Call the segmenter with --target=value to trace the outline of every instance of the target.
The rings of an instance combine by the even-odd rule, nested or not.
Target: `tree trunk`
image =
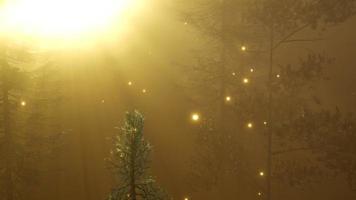
[[[133,133],[132,137],[131,146],[132,147],[130,165],[131,170],[130,173],[130,198],[131,200],[135,200],[137,199],[135,177],[135,166],[136,148],[136,138],[135,134],[137,133]]]
[[[266,196],[267,196],[266,200],[271,200],[271,185],[272,179],[271,181],[272,175],[272,145],[273,127],[272,110],[273,112],[272,103],[272,99],[273,93],[272,89],[273,73],[273,63],[274,43],[274,26],[272,21],[270,28],[270,41],[269,58],[269,67],[268,90],[268,122],[269,126],[267,131],[268,131],[268,142],[267,149],[268,147],[267,154],[267,175],[266,179],[267,183],[267,192]]]
[[[219,130],[220,130],[224,133],[225,129],[224,125],[225,111],[225,105],[224,98],[226,91],[226,81],[225,79],[226,73],[227,53],[228,43],[226,35],[226,25],[227,27],[226,20],[226,1],[228,0],[223,0],[222,5],[223,3],[222,14],[222,24],[220,32],[221,36],[222,47],[221,52],[221,61],[219,74],[220,76],[220,81],[219,102],[219,120],[220,118],[219,126]]]

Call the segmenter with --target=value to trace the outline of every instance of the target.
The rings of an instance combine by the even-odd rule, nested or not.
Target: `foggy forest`
[[[356,16],[356,0],[1,0],[0,5],[0,200],[352,200],[356,199],[356,70]]]

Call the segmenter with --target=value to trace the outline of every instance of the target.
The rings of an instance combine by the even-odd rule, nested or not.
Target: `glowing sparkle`
[[[262,192],[258,192],[257,194],[258,196],[262,196]]]
[[[148,91],[146,89],[142,89],[142,93],[146,93]]]
[[[243,45],[242,47],[241,45],[241,51],[246,51],[247,49],[247,47]]]
[[[232,72],[232,76],[236,76],[236,73],[234,72]]]
[[[253,123],[249,122],[247,125],[248,128],[253,128]]]
[[[279,78],[280,78],[280,74],[277,74],[276,77]]]
[[[185,200],[190,200],[187,198],[187,197],[183,199]]]
[[[254,72],[254,69],[252,68],[251,67],[250,72]]]
[[[193,113],[191,116],[192,121],[196,121],[195,122],[200,120],[200,115],[197,113]]]
[[[130,80],[128,83],[129,87],[130,86],[133,84]]]
[[[267,125],[267,121],[264,121],[263,124],[266,125]]]
[[[21,103],[21,106],[26,106],[27,105],[26,101],[21,101],[20,105]]]
[[[265,175],[263,171],[259,172],[259,175],[263,177]]]
[[[230,96],[226,96],[225,99],[228,103],[229,102],[231,101],[231,97]]]
[[[244,78],[243,81],[243,83],[247,84],[248,82],[249,84],[249,79],[248,78]]]

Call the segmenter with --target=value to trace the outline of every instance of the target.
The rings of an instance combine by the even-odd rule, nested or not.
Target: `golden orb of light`
[[[191,120],[196,122],[200,120],[200,115],[197,113],[193,113],[191,116]]]
[[[228,103],[229,102],[231,101],[231,96],[226,96],[225,99]]]

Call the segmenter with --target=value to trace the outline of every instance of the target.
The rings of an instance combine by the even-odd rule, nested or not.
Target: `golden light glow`
[[[247,84],[248,82],[249,84],[249,79],[248,78],[244,78],[243,81],[243,83]]]
[[[260,177],[261,176],[264,176],[265,175],[263,171],[259,172]]]
[[[253,128],[253,124],[251,122],[247,124],[248,129],[249,128]]]
[[[26,106],[27,105],[26,101],[21,101],[20,105],[21,103],[21,106]]]
[[[266,125],[267,125],[267,121],[264,121],[263,124]]]
[[[200,115],[197,113],[193,113],[191,116],[192,121],[196,121],[195,122],[200,120]]]
[[[262,196],[262,193],[260,192],[258,192],[258,196]]]
[[[190,200],[187,198],[187,197],[183,199],[185,200]]]
[[[132,1],[128,0],[11,0],[2,4],[0,10],[0,23],[2,30],[6,29],[7,31],[30,35],[34,35],[44,37],[66,37],[79,36],[84,33],[102,31],[126,10],[127,10]]]
[[[101,99],[101,103],[105,103],[105,102],[104,98],[102,101]]]
[[[230,96],[226,96],[225,99],[228,103],[229,102],[231,101],[231,97]]]
[[[276,77],[279,78],[280,78],[280,74],[277,74]]]
[[[130,80],[128,83],[129,87],[130,86],[133,84]]]
[[[254,72],[254,69],[252,68],[251,67],[250,72]]]
[[[146,89],[142,89],[142,93],[146,93],[148,91]]]
[[[247,49],[247,47],[243,45],[242,47],[241,45],[241,50],[244,51],[248,50]]]
[[[236,76],[236,73],[234,72],[231,73],[233,74],[231,75]]]

